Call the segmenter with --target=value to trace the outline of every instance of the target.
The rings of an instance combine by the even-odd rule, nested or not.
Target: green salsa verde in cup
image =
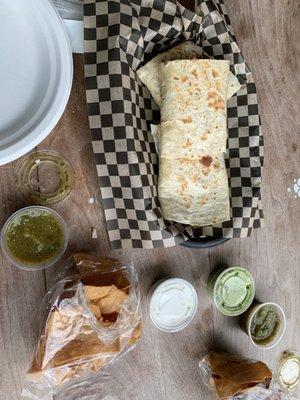
[[[1,240],[2,249],[13,264],[19,267],[27,269],[42,269],[54,264],[59,259],[66,249],[67,241],[67,231],[66,226],[62,218],[55,212],[49,208],[38,206],[30,206],[22,209],[18,211],[9,218],[2,229]]]
[[[278,334],[281,322],[279,314],[275,306],[267,304],[256,311],[253,316],[251,320],[250,327],[250,333],[253,340],[257,345],[264,346],[270,344]]]
[[[260,302],[255,300],[251,306],[240,318],[240,326],[248,335],[253,345],[257,347],[266,349],[275,346],[280,341],[284,334],[286,327],[286,319],[284,311],[281,306],[273,302]]]

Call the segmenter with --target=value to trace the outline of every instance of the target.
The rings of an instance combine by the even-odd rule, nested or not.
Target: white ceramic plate
[[[59,15],[50,0],[0,0],[0,166],[21,156],[39,144],[52,130],[60,118],[66,106],[69,96],[72,83],[73,71],[72,53],[67,34]]]

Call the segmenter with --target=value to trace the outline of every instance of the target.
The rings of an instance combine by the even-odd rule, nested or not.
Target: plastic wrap
[[[83,1],[81,0],[53,0],[53,2],[58,11],[60,15],[63,19],[76,20],[82,20],[83,18]]]
[[[23,398],[35,400],[62,399],[79,399],[83,398],[100,400],[114,394],[105,393],[103,382],[107,380],[107,376],[102,372],[102,368],[109,363],[114,362],[134,346],[141,334],[140,299],[139,286],[136,272],[131,264],[112,259],[102,259],[82,254],[78,254],[73,257],[75,261],[68,276],[60,280],[47,294],[43,302],[43,311],[44,317],[40,338],[35,356],[27,376],[28,382],[23,391]],[[101,370],[102,376],[98,375]]]
[[[282,390],[268,367],[263,362],[239,356],[216,352],[212,351],[202,357],[199,365],[203,383],[214,392],[220,400],[297,400],[293,395]]]

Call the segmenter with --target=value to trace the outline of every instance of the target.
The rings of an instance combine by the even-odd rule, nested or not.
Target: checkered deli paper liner
[[[231,238],[240,238],[250,236],[253,229],[261,227],[263,222],[260,188],[263,157],[263,142],[258,111],[256,88],[250,71],[239,49],[222,0],[198,1],[197,14],[185,8],[174,0],[132,0],[106,1],[84,0],[85,80],[89,120],[102,200],[110,243],[112,249],[169,247],[202,235]],[[138,79],[136,73],[138,68],[158,53],[164,51],[185,40],[192,40],[203,47],[204,53],[211,58],[229,59],[231,70],[243,85],[239,92],[228,103],[228,142],[226,158],[231,198],[232,219],[219,225],[194,229],[188,226],[164,220],[161,213],[157,192],[158,165],[154,142],[150,129],[150,123],[160,123],[160,113],[148,90]]]

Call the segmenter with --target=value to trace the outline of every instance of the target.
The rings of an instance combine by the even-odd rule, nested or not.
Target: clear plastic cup
[[[280,305],[276,303],[272,302],[258,302],[256,299],[251,306],[244,314],[240,316],[240,326],[243,331],[248,335],[252,344],[256,347],[263,349],[269,349],[275,346],[282,338],[285,332],[286,328],[286,317],[284,311]],[[280,322],[279,326],[277,330],[274,335],[272,335],[270,339],[266,339],[265,342],[260,343],[260,342],[254,340],[251,334],[251,324],[254,317],[257,312],[265,306],[271,306],[275,309],[278,315]]]
[[[280,358],[277,365],[276,370],[276,374],[277,380],[282,388],[283,389],[289,392],[294,390],[300,381],[300,354],[294,351],[285,351]]]
[[[1,234],[1,248],[4,254],[10,261],[13,265],[19,268],[32,271],[45,269],[53,265],[61,258],[65,251],[67,247],[68,241],[68,236],[67,227],[65,222],[61,216],[56,212],[46,207],[42,206],[30,206],[21,209],[16,212],[9,217],[5,223],[2,229]],[[21,262],[10,250],[8,246],[7,239],[7,234],[9,229],[13,224],[17,222],[19,218],[23,215],[29,215],[48,214],[55,218],[59,225],[61,229],[63,237],[61,245],[57,251],[53,256],[46,260],[39,262],[35,263],[25,262]]]
[[[74,185],[74,170],[69,162],[65,159],[63,155],[54,150],[40,150],[28,154],[18,162],[15,172],[17,176],[18,186],[29,202],[33,204],[47,206],[57,203],[66,199],[71,192]],[[37,180],[37,175],[40,178]]]

